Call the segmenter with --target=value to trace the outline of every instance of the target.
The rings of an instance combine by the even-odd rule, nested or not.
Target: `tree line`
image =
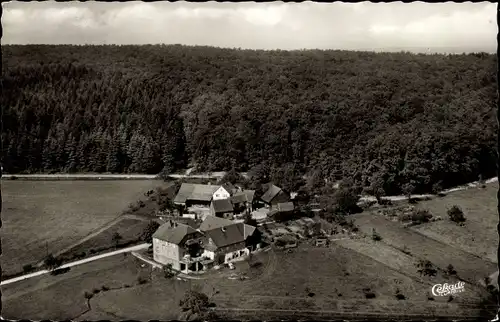
[[[494,110],[496,103],[496,56],[483,53],[455,55],[306,50],[294,51],[258,51],[172,45],[123,46],[83,46],[17,45],[3,47],[3,95],[2,160],[6,173],[64,172],[169,173],[194,165],[201,171],[237,170],[250,172],[265,180],[271,179],[293,190],[308,184],[312,187],[346,178],[377,195],[437,190],[496,174],[496,124]]]

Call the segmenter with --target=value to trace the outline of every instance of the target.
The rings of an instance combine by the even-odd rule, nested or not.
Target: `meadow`
[[[497,199],[498,183],[488,183],[485,188],[470,188],[466,190],[458,191],[450,193],[444,198],[436,198],[431,200],[420,202],[417,207],[428,210],[435,216],[441,216],[444,220],[424,224],[412,227],[412,229],[428,237],[462,250],[468,252],[495,263],[497,262],[498,235],[497,230],[499,219],[497,208]],[[461,227],[448,219],[447,210],[454,205],[457,205],[461,207],[466,218],[465,226]]]
[[[444,271],[450,263],[455,269],[460,277],[471,283],[476,283],[496,270],[496,265],[492,262],[464,251],[460,249],[423,235],[416,231],[403,227],[401,223],[389,220],[387,217],[373,213],[365,213],[354,216],[356,224],[360,227],[361,232],[371,236],[373,228],[380,235],[382,239],[379,243],[388,245],[399,250],[405,250],[418,260],[428,260]],[[459,234],[462,227],[456,225],[456,234]],[[392,260],[388,257],[387,261]]]
[[[164,278],[159,271],[151,271],[149,266],[142,267],[141,263],[129,254],[125,258],[120,255],[72,268],[71,272],[58,276],[47,275],[8,285],[3,290],[3,316],[10,318],[51,319],[61,320],[66,319],[80,320],[117,319],[151,320],[156,319],[177,319],[180,313],[178,303],[185,292],[190,289],[202,291],[210,297],[218,314],[228,317],[237,318],[244,314],[259,318],[268,317],[278,313],[303,314],[328,314],[333,311],[351,313],[355,312],[413,314],[462,314],[466,316],[477,314],[476,305],[464,298],[477,299],[479,295],[471,290],[458,296],[453,302],[447,304],[446,297],[430,301],[426,297],[431,287],[424,281],[420,281],[359,253],[338,245],[327,248],[302,246],[290,253],[275,251],[257,254],[249,261],[236,263],[236,270],[232,271],[225,269],[210,273],[207,279],[184,281]],[[84,296],[85,291],[95,293],[87,306]],[[64,297],[57,305],[48,305],[48,300]],[[397,290],[405,296],[405,300],[396,300],[395,295]],[[232,275],[246,276],[245,280],[231,278]],[[145,283],[138,283],[139,278],[150,279]],[[365,297],[368,292],[375,293],[373,298]],[[260,261],[258,266],[249,265]]]
[[[85,181],[10,181],[2,181],[2,197],[3,201],[2,218],[2,270],[4,276],[22,271],[24,265],[36,263],[41,260],[49,253],[54,253],[77,242],[94,231],[118,218],[131,202],[135,202],[142,197],[145,192],[163,184],[162,181],[151,180]]]

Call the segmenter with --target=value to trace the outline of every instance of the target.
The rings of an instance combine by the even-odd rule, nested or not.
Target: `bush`
[[[93,297],[93,293],[87,292],[87,290],[84,294],[84,297],[88,300],[92,298]]]
[[[456,275],[457,273],[453,266],[454,265],[449,264],[447,267],[447,270],[446,271],[448,275]]]
[[[425,223],[429,222],[432,218],[433,217],[431,213],[427,210],[417,210],[416,212],[411,215],[411,220],[419,224],[420,223]]]
[[[370,291],[365,293],[365,296],[367,299],[371,299],[376,298],[376,294]]]
[[[102,291],[106,291],[110,290],[110,288],[104,285],[101,287]]]
[[[32,271],[34,269],[32,265],[30,264],[26,264],[28,265],[24,265],[23,268],[23,272],[27,273]]]
[[[404,300],[407,298],[402,294],[401,293],[399,289],[398,290],[397,288],[396,293],[395,295],[396,299],[400,300]]]
[[[430,276],[436,276],[437,272],[437,270],[431,262],[427,260],[420,260],[416,267],[420,268],[416,271],[421,274],[419,275]]]
[[[454,206],[450,208],[447,212],[448,215],[451,221],[458,223],[462,223],[466,221],[466,219],[462,210],[459,206],[455,205]]]
[[[382,239],[382,238],[378,232],[376,232],[376,231],[373,227],[372,232],[372,239],[375,241],[381,241]]]
[[[138,284],[143,285],[141,284],[145,284],[149,281],[145,278],[143,277],[138,277],[137,282],[138,280]]]
[[[101,290],[97,288],[94,288],[93,291],[94,294],[96,294],[100,293]]]

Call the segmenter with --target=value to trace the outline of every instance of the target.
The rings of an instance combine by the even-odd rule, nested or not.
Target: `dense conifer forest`
[[[9,173],[70,172],[155,173],[163,171],[172,172],[194,164],[201,170],[218,171],[233,169],[252,172],[277,181],[291,181],[287,186],[300,185],[300,180],[290,180],[305,174],[315,178],[350,179],[358,186],[377,186],[389,195],[409,189],[419,193],[496,175],[496,120],[494,110],[496,103],[496,56],[487,54],[439,55],[308,50],[300,51],[259,51],[173,45],[123,46],[64,46],[32,45],[27,46],[3,46],[2,151],[4,170]]]

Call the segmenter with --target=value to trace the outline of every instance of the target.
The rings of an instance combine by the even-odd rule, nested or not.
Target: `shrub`
[[[396,299],[400,300],[404,300],[407,298],[400,292],[399,288],[398,288],[395,293],[396,293],[395,295]]]
[[[140,238],[147,243],[152,243],[152,237],[155,232],[156,232],[160,225],[158,222],[152,220],[150,220],[147,226],[142,233]]]
[[[168,264],[164,267],[163,272],[164,270],[164,277],[167,278],[171,278],[175,276],[175,272],[172,267],[172,264]]]
[[[141,200],[140,199],[137,203],[137,205],[140,209],[141,208],[145,207],[145,203]]]
[[[33,266],[30,264],[26,264],[28,265],[24,265],[23,268],[23,272],[27,273],[32,271],[33,270]]]
[[[398,216],[398,217],[401,222],[407,222],[412,220],[412,215],[410,214],[402,214]]]
[[[376,298],[376,294],[370,291],[365,293],[365,297],[368,299]]]
[[[96,253],[95,249],[90,249],[89,253],[90,251],[90,254],[95,254]]]
[[[138,280],[138,283],[142,285],[142,284],[146,284],[148,281],[147,279],[142,277],[138,277],[137,282]]]
[[[416,212],[411,215],[411,219],[413,222],[420,223],[425,223],[429,222],[432,218],[433,217],[431,213],[427,210],[417,210]]]
[[[84,293],[84,297],[88,300],[92,298],[93,297],[93,293],[85,291],[87,292]]]
[[[447,267],[446,271],[448,275],[456,275],[457,273],[453,266],[454,265],[449,264]]]
[[[373,227],[372,232],[372,238],[374,241],[378,241],[382,240],[382,238],[378,232],[376,232],[376,231]]]
[[[420,268],[416,271],[421,274],[419,275],[430,276],[436,276],[437,272],[437,270],[431,262],[427,260],[420,260],[416,267]]]
[[[458,223],[462,223],[466,221],[466,219],[462,210],[459,206],[455,205],[454,206],[450,208],[447,212],[448,215],[451,221]]]
[[[104,285],[101,287],[102,291],[107,291],[111,289],[107,286]]]
[[[96,294],[100,293],[101,290],[100,289],[94,288],[93,291],[94,294]]]

